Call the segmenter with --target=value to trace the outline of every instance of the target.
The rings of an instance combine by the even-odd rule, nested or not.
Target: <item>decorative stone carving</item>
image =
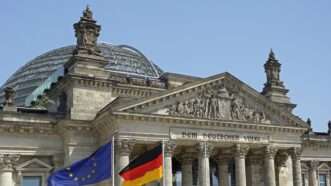
[[[129,156],[131,152],[132,151],[135,144],[135,141],[134,140],[122,139],[120,140],[116,140],[116,143],[118,151],[119,152],[121,156]]]
[[[315,160],[309,162],[310,169],[311,168],[313,170],[317,170],[320,163],[318,162],[320,161],[313,161]]]
[[[3,169],[13,169],[14,166],[16,162],[20,159],[20,155],[12,154],[0,154],[0,168]]]
[[[272,159],[274,159],[275,156],[278,150],[278,149],[274,147],[269,145],[270,146],[266,146],[264,150],[265,154],[265,158]]]
[[[74,54],[88,54],[101,56],[101,52],[97,47],[97,39],[99,35],[99,33],[101,29],[100,25],[97,25],[95,20],[93,18],[93,14],[89,7],[87,6],[83,13],[83,15],[80,20],[79,22],[74,24],[75,34],[75,35],[77,39],[77,45],[75,51],[74,49]]]
[[[288,155],[289,157],[288,153],[284,151],[280,151],[277,156],[276,159],[277,165],[280,167],[285,167],[287,166],[286,163],[288,159]]]
[[[4,105],[7,106],[13,106],[15,103],[15,91],[14,89],[10,87],[6,87],[4,91],[5,93],[5,100]]]
[[[270,123],[270,120],[267,119],[265,113],[249,107],[242,98],[235,94],[231,93],[222,85],[217,85],[219,86],[212,87],[201,92],[194,98],[181,102],[179,102],[174,105],[170,106],[168,111],[169,115],[194,117],[199,118],[212,119],[219,120],[217,119],[231,120],[235,120],[248,121],[258,123]]]
[[[176,144],[172,141],[168,141],[164,143],[164,155],[167,157],[172,157],[174,153],[175,147],[176,149]]]
[[[201,142],[197,145],[197,149],[198,151],[200,156],[206,158],[210,157],[211,153],[212,154],[214,147],[214,146],[209,143],[205,142]]]
[[[301,159],[302,149],[303,148],[297,147],[290,149],[290,153],[293,160],[300,160]]]
[[[233,149],[235,157],[244,158],[245,158],[245,157],[247,154],[249,150],[249,147],[247,145],[237,144],[233,147],[235,148]]]

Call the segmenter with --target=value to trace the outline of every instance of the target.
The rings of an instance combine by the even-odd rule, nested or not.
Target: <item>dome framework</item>
[[[4,87],[10,87],[14,88],[16,92],[15,101],[17,106],[24,106],[27,98],[29,96],[51,76],[58,70],[71,58],[76,46],[74,44],[69,46],[63,47],[49,51],[37,57],[26,64],[14,73],[5,83],[1,88],[0,99],[2,103],[4,99]],[[107,59],[108,63],[104,68],[115,73],[120,73],[129,76],[135,76],[147,79],[158,79],[163,72],[160,68],[145,57],[140,51],[133,47],[126,45],[114,45],[106,43],[99,43],[98,46],[103,56]]]

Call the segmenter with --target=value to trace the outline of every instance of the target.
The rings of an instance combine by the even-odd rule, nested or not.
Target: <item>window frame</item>
[[[327,179],[327,174],[323,173],[319,173],[318,178],[318,185],[321,186],[328,186]],[[324,178],[324,185],[320,185],[322,184],[321,181],[321,176],[325,177]]]
[[[25,186],[23,184],[24,177],[40,177],[40,186],[44,186],[46,184],[45,181],[47,178],[44,177],[46,176],[42,173],[22,173],[20,177],[21,177],[21,182],[20,180],[21,186]]]

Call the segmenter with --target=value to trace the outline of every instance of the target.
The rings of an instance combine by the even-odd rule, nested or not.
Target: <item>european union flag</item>
[[[49,176],[48,181],[48,186],[81,186],[85,185],[94,184],[102,181],[111,177],[112,169],[112,165],[111,167],[112,161],[112,155],[111,151],[112,147],[111,143],[107,143],[99,148],[98,150],[88,157],[82,160],[78,161],[74,163],[69,167],[56,171],[53,174]]]

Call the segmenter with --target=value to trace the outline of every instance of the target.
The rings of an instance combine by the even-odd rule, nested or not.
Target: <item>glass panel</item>
[[[322,186],[327,186],[326,181],[326,175],[324,174],[320,174],[319,177],[319,185]]]
[[[23,177],[22,186],[41,186],[41,180],[42,180],[41,176],[25,176]]]
[[[305,174],[302,174],[302,186],[306,186],[305,179]]]

